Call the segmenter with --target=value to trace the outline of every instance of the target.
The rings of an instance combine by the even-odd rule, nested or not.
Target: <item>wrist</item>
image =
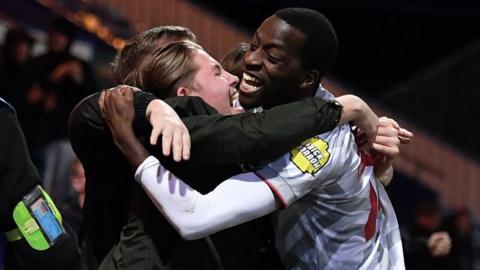
[[[159,99],[153,99],[147,106],[145,115],[148,122],[149,121],[150,121],[152,113],[158,112],[161,111],[163,106],[167,104],[165,103]]]
[[[124,145],[133,140],[131,139],[135,139],[135,136],[133,131],[131,127],[124,125],[120,125],[113,128],[111,129],[112,133],[112,137],[115,144],[119,147]]]

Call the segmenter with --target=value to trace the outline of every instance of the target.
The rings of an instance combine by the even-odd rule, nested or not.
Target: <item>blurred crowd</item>
[[[76,28],[69,22],[63,19],[55,19],[48,29],[48,50],[43,54],[34,57],[31,52],[36,40],[24,30],[17,28],[11,28],[6,32],[1,54],[0,77],[1,88],[0,96],[14,106],[26,139],[31,158],[43,181],[43,185],[59,206],[64,218],[78,234],[81,223],[85,179],[82,166],[74,154],[68,139],[67,123],[70,112],[81,99],[98,90],[92,70],[88,63],[72,55],[71,48]],[[0,247],[3,243],[4,239],[0,239]],[[0,252],[0,260],[4,252]]]
[[[15,107],[20,122],[26,138],[31,157],[41,176],[45,187],[56,201],[64,203],[74,195],[73,189],[68,181],[71,165],[75,158],[68,139],[67,123],[70,112],[79,101],[96,90],[96,85],[92,70],[89,64],[71,54],[70,50],[75,34],[75,26],[63,19],[54,20],[48,30],[48,51],[33,58],[31,51],[35,41],[28,33],[20,29],[14,28],[8,30],[5,36],[1,61],[0,81],[2,85],[1,96]]]
[[[70,112],[81,99],[98,90],[92,70],[88,63],[72,55],[70,50],[75,34],[75,27],[67,21],[60,19],[53,21],[48,30],[48,52],[34,57],[31,52],[32,47],[36,41],[26,32],[15,27],[6,32],[1,56],[0,77],[1,86],[0,96],[13,105],[17,111],[18,117],[25,135],[31,157],[43,180],[43,185],[60,207],[64,218],[78,235],[81,228],[83,199],[85,195],[85,177],[82,165],[74,155],[68,139],[67,123]],[[480,269],[480,232],[470,211],[464,208],[452,211],[448,214],[435,201],[427,201],[419,205],[415,212],[414,221],[403,228],[403,240],[407,269]],[[248,48],[248,44],[241,44],[225,57],[223,63],[226,69],[241,78],[243,68],[239,61]],[[0,238],[0,263],[2,258],[2,246],[5,240]]]
[[[460,208],[452,210],[443,209],[440,204],[434,199],[422,201],[414,211],[414,217],[411,224],[406,224],[402,232],[402,242],[405,254],[406,264],[407,269],[480,269],[480,229],[471,212],[465,208]]]

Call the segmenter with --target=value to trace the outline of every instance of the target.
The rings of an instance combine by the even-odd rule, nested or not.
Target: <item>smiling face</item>
[[[194,76],[191,86],[191,90],[186,89],[185,95],[199,96],[207,103],[214,108],[221,114],[231,114],[236,111],[233,109],[232,98],[236,93],[235,87],[238,82],[238,77],[226,72],[216,60],[212,58],[209,54],[202,50],[195,50],[192,55],[192,59],[197,68],[197,72]],[[181,95],[183,93],[176,91]]]
[[[245,66],[243,78],[239,88],[240,102],[245,108],[251,108],[259,106],[266,108],[296,100],[302,90],[302,85],[305,79],[306,73],[303,69],[301,63],[300,51],[305,41],[305,35],[301,32],[276,16],[271,16],[260,26],[252,38],[250,50],[246,54],[244,60]]]

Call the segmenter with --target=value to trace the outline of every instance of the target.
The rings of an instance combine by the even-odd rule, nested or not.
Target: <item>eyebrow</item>
[[[271,43],[270,43],[266,46],[264,47],[267,49],[274,48],[283,49],[284,47],[283,45],[273,42]],[[253,39],[258,43],[260,43],[261,39],[259,35],[258,36],[258,32],[257,30],[254,34]]]

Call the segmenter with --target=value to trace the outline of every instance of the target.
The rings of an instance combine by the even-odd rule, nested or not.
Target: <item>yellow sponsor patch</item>
[[[313,175],[323,168],[328,161],[331,154],[328,151],[329,146],[327,142],[319,138],[314,137],[307,140],[303,142],[297,147],[290,151],[291,155],[291,161],[304,173],[309,173]]]

